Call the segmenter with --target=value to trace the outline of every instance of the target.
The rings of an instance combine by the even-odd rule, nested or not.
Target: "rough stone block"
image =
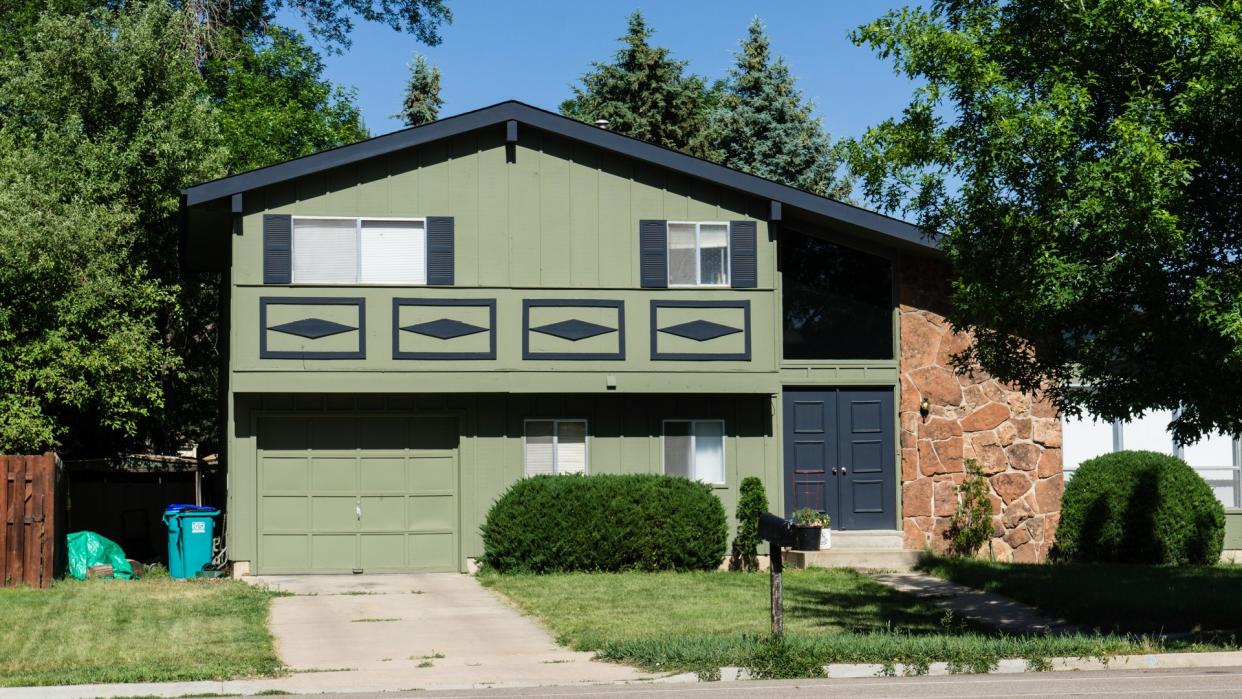
[[[1006,448],[1006,453],[1009,465],[1015,469],[1025,471],[1035,471],[1040,460],[1042,450],[1034,444],[1024,442],[1015,444]]]
[[[1038,481],[1035,487],[1035,492],[1038,511],[1043,512],[1059,512],[1061,500],[1064,490],[1064,481],[1061,473]]]
[[[926,397],[930,402],[941,405],[960,405],[962,398],[961,389],[952,372],[942,367],[928,366],[910,372],[910,376],[920,395]]]
[[[990,479],[993,488],[1007,505],[1022,497],[1031,488],[1031,480],[1024,472],[1007,472],[994,475]]]
[[[903,516],[909,517],[920,516],[932,516],[932,502],[933,482],[925,477],[903,483],[902,495]]]
[[[961,429],[965,432],[976,432],[993,429],[1009,418],[1009,409],[1006,404],[993,402],[986,405],[973,412],[961,421]]]

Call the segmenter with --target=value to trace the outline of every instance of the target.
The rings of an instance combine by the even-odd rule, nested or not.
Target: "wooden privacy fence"
[[[52,583],[58,535],[57,525],[58,479],[61,463],[57,454],[49,452],[41,455],[0,455],[0,521],[4,521],[0,533],[0,578],[5,586],[47,587]]]

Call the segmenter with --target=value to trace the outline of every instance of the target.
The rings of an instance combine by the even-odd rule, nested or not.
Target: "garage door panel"
[[[407,535],[408,555],[411,569],[433,572],[449,572],[457,570],[456,558],[457,554],[457,548],[454,534],[450,533],[424,533]]]
[[[311,536],[311,570],[326,572],[330,571],[351,570],[357,567],[357,537],[353,534],[333,535],[319,534]]]
[[[258,428],[259,504],[259,546],[256,570],[261,573],[337,573],[360,569],[381,572],[420,571],[454,571],[459,570],[458,435],[456,418],[387,417],[368,416],[261,419]]]
[[[456,529],[457,512],[454,498],[447,496],[423,496],[408,498],[409,526],[410,531],[426,530]]]
[[[382,493],[403,494],[407,491],[406,482],[406,457],[361,457],[360,462],[360,491],[368,493]]]
[[[361,503],[363,515],[360,525],[361,531],[391,531],[400,532],[405,531],[405,496],[361,496]]]
[[[311,488],[317,493],[352,492],[357,488],[357,459],[353,457],[329,457],[313,456],[311,460]]]
[[[409,487],[411,492],[416,493],[432,492],[439,493],[453,493],[456,489],[456,461],[450,456],[436,456],[432,457],[417,457],[409,460]]]
[[[266,531],[277,531],[281,530],[297,532],[304,532],[309,529],[310,523],[308,499],[304,496],[266,496],[262,502],[263,526]]]
[[[317,496],[311,499],[312,518],[311,531],[351,532],[356,530],[358,521],[357,510],[357,497],[351,494],[339,496]]]
[[[266,534],[260,537],[259,553],[265,569],[276,571],[298,571],[310,569],[309,546],[309,539],[305,534],[292,535]]]
[[[379,570],[401,570],[407,568],[406,559],[405,534],[361,534],[360,548],[361,564],[363,569],[368,571]]]
[[[267,456],[264,460],[262,471],[261,488],[265,491],[301,492],[307,491],[308,482],[307,473],[308,473],[307,460],[306,456],[292,457],[283,457]]]

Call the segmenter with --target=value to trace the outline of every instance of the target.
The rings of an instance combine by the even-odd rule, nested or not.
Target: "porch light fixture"
[[[930,411],[930,405],[928,399],[925,397],[923,397],[919,405],[919,409],[920,413],[924,418],[927,417]]]

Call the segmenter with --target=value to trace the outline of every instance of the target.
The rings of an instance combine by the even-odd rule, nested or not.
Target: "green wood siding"
[[[261,570],[296,570],[309,549],[299,509],[274,514],[271,506],[313,500],[315,496],[348,504],[341,527],[324,532],[327,543],[356,548],[369,532],[350,530],[355,492],[348,487],[324,490],[307,483],[307,470],[325,459],[342,463],[381,458],[431,464],[438,475],[456,458],[459,547],[454,568],[464,568],[465,560],[482,554],[479,529],[493,501],[524,474],[524,420],[536,418],[585,418],[588,422],[588,473],[660,473],[662,468],[661,422],[666,419],[723,419],[726,426],[726,484],[715,488],[732,522],[739,480],[751,474],[765,480],[773,512],[781,508],[781,469],[777,442],[774,438],[772,396],[652,395],[644,396],[504,395],[266,395],[235,397],[232,407],[228,540],[230,559],[258,561]],[[406,449],[368,442],[362,435],[385,426],[426,424],[452,418],[460,427],[449,443],[445,430],[435,429],[435,442],[405,441]],[[416,480],[394,485],[392,494],[358,486],[363,496],[387,495],[404,500],[432,492],[447,492],[440,480],[424,489]],[[429,547],[413,561],[439,561],[445,537],[418,536],[416,532],[402,539],[411,557],[414,545]],[[385,548],[387,557],[362,561],[364,569],[397,569],[397,549]],[[370,532],[376,546],[390,540],[400,527]],[[447,532],[447,528],[412,526],[414,530],[432,534]],[[272,476],[271,463],[287,467]],[[306,431],[306,424],[317,425],[314,436]],[[313,559],[305,570],[316,570]],[[267,540],[274,548],[259,548]],[[437,565],[413,565],[438,570]],[[268,521],[283,515],[287,521]],[[275,540],[283,532],[289,540]]]

